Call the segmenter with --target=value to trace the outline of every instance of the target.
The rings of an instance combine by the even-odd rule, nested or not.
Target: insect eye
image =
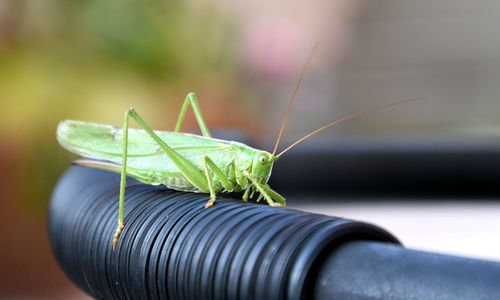
[[[260,156],[258,159],[261,164],[265,164],[266,160],[266,157],[264,156]]]

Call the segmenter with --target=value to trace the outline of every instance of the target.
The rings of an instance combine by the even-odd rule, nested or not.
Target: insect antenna
[[[297,145],[308,138],[328,128],[353,118],[357,117],[376,111],[393,106],[414,101],[419,100],[427,100],[427,98],[421,97],[413,98],[387,104],[362,111],[349,115],[340,119],[327,124],[308,134],[298,140],[279,153],[276,157],[280,157],[283,154]]]
[[[297,82],[291,98],[288,104],[287,109],[285,113],[284,118],[282,122],[272,154],[273,155],[275,154],[279,145],[285,126],[286,125],[289,113],[291,110],[292,106],[295,101],[299,87],[300,87],[307,69],[310,64],[316,50],[319,44],[317,41],[311,52],[302,70],[298,81]]]

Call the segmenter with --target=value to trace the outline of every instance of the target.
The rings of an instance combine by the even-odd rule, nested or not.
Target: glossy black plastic
[[[353,240],[368,240],[398,243],[394,237],[380,228],[364,223],[294,210],[250,203],[221,197],[213,208],[203,209],[208,198],[206,194],[183,193],[146,185],[129,179],[126,194],[126,225],[116,250],[111,247],[112,236],[116,227],[119,175],[103,171],[73,167],[63,176],[54,192],[50,206],[49,221],[50,238],[54,253],[64,271],[74,283],[94,298],[104,299],[303,299],[312,293],[319,263],[340,245]]]
[[[314,284],[313,292],[306,298],[318,300],[340,299],[363,300],[390,299],[439,300],[487,300],[500,299],[500,263],[420,251],[410,250],[392,244],[369,241],[353,241],[337,248],[318,262],[317,276],[311,280]]]

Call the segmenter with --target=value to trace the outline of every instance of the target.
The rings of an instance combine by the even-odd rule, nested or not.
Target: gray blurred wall
[[[395,131],[445,137],[485,137],[500,138],[500,1],[433,0],[423,1],[378,0],[374,1],[364,1],[359,19],[354,24],[352,45],[340,65],[335,68],[335,88],[336,116],[348,113],[370,104],[374,105],[397,100],[422,96],[429,98],[428,102],[403,105],[386,112],[378,113],[359,121],[350,122],[338,130],[345,132]]]

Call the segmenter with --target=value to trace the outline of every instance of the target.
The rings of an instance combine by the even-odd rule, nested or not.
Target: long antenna
[[[301,74],[293,92],[292,96],[289,103],[288,104],[287,109],[284,116],[276,142],[275,146],[272,153],[273,155],[275,154],[278,147],[285,127],[288,117],[289,113],[296,98],[297,93],[302,82],[306,71],[308,67],[319,44],[317,41],[309,56],[301,72]]]
[[[364,115],[368,113],[383,109],[388,107],[397,105],[410,102],[417,100],[425,100],[428,98],[421,97],[417,97],[419,98],[414,98],[396,102],[391,103],[355,113],[335,121],[327,124],[299,139],[277,155],[279,157],[286,152],[291,149],[298,144],[317,133],[342,122],[350,119]]]

